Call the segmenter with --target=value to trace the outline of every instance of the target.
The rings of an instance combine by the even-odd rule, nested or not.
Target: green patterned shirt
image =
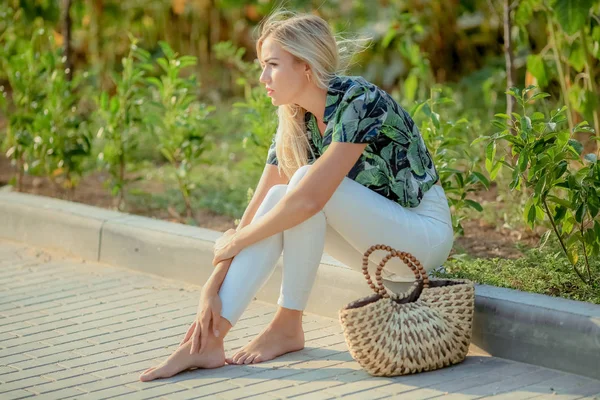
[[[418,207],[424,195],[437,181],[439,177],[431,156],[416,125],[408,113],[387,93],[375,85],[358,76],[347,76],[337,75],[329,83],[323,122],[327,125],[322,138],[315,117],[308,111],[305,116],[305,123],[310,145],[308,159],[310,165],[323,154],[332,142],[368,143],[363,153],[347,175],[351,179],[405,207]],[[267,157],[267,164],[277,165],[277,158],[275,152],[275,138],[274,136]]]

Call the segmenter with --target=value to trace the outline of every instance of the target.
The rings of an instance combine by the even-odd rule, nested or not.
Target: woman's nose
[[[265,71],[264,69],[260,76],[259,81],[262,83],[266,83],[264,84],[268,83],[267,76],[266,72]]]

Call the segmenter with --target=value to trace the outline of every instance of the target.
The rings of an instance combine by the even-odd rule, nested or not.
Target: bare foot
[[[169,358],[155,367],[150,368],[143,372],[139,377],[140,381],[149,381],[160,378],[167,378],[187,369],[195,367],[206,369],[222,367],[225,363],[224,349],[222,340],[213,337],[208,340],[206,350],[190,355],[190,351],[192,344],[192,340],[190,340],[182,346],[177,349]]]
[[[301,327],[299,329],[291,331],[288,329],[276,328],[271,324],[258,336],[247,345],[240,350],[232,357],[226,359],[228,364],[254,364],[270,360],[287,353],[302,350],[305,344],[304,333]]]

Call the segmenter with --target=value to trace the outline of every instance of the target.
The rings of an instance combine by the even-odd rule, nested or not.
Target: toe
[[[142,373],[143,374],[147,373],[155,369],[156,369],[156,367],[153,367],[149,368]]]
[[[261,356],[262,355],[258,355],[254,358],[253,362],[254,364],[262,362],[263,360]]]
[[[150,381],[155,379],[159,377],[159,374],[156,368],[153,368],[152,370],[146,371],[140,376],[140,380],[145,382],[146,381]]]
[[[251,364],[256,357],[258,355],[254,354],[252,354],[248,356],[244,362],[244,364]]]
[[[233,362],[236,364],[239,364],[240,359],[246,355],[246,353],[242,351],[236,353],[233,358]]]
[[[237,364],[242,365],[240,364],[244,364],[245,360],[249,357],[249,354],[244,354],[238,359]]]

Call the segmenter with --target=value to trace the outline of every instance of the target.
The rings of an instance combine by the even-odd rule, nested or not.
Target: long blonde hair
[[[298,60],[308,63],[311,68],[310,80],[321,88],[327,88],[330,81],[335,75],[343,74],[349,66],[350,60],[355,53],[355,49],[367,47],[360,45],[361,41],[369,39],[336,39],[327,22],[318,16],[311,14],[298,14],[278,8],[259,24],[260,35],[256,43],[257,56],[261,60],[261,50],[263,42],[269,37]],[[290,178],[298,168],[308,163],[308,154],[311,149],[306,131],[304,122],[306,110],[300,106],[292,104],[278,106],[278,126],[276,134],[276,153],[280,172],[282,171]]]

